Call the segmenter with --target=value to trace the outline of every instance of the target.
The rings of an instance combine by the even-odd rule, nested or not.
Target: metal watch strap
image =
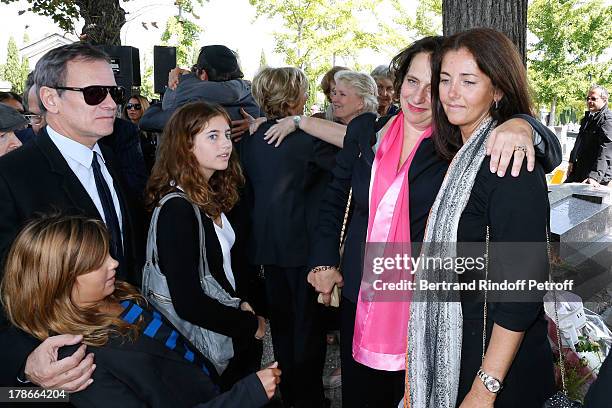
[[[488,391],[495,394],[499,393],[503,387],[503,383],[499,380],[483,371],[481,367],[476,374],[483,383]],[[495,381],[499,387],[496,391],[490,388],[488,384],[492,382],[493,381]]]
[[[296,130],[300,129],[301,116],[300,115],[297,115],[293,116],[293,122],[295,126]]]

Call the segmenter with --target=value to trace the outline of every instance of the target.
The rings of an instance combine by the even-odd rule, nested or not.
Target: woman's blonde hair
[[[364,106],[360,113],[369,112],[377,113],[378,103],[378,92],[376,83],[370,75],[354,71],[341,70],[337,72],[334,77],[336,84],[340,81],[353,88],[358,96],[362,98]]]
[[[106,344],[110,336],[114,334],[134,339],[138,333],[138,326],[127,323],[120,318],[103,312],[101,306],[108,303],[132,300],[144,305],[144,300],[134,287],[125,282],[115,281],[115,292],[93,306],[82,307],[75,304],[71,295],[78,276],[94,271],[102,266],[109,252],[109,239],[105,226],[101,221],[80,216],[49,215],[32,221],[26,225],[13,242],[6,261],[4,277],[1,284],[2,302],[8,317],[12,324],[41,341],[55,334],[82,334],[85,345],[100,346]]]
[[[208,181],[201,172],[199,163],[193,152],[195,136],[204,129],[212,118],[220,116],[230,124],[230,118],[224,109],[218,105],[214,105],[203,102],[194,102],[184,105],[176,110],[166,125],[153,169],[146,188],[146,204],[149,209],[153,209],[165,195],[176,190],[177,186],[181,187],[189,199],[211,217],[217,217],[223,212],[229,212],[239,199],[239,187],[245,183],[235,149],[232,151],[227,169],[222,171],[215,171]]]
[[[253,80],[252,85],[252,94],[262,110],[268,118],[284,117],[289,115],[290,111],[296,107],[303,99],[308,89],[308,81],[304,72],[299,69],[292,67],[284,67],[280,68],[265,68],[258,73]]]

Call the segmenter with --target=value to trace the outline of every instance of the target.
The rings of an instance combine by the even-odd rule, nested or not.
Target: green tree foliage
[[[394,52],[398,49],[397,38],[390,35],[392,29],[378,16],[378,8],[383,4],[383,0],[249,0],[250,4],[256,7],[257,17],[263,16],[273,19],[282,19],[282,28],[274,32],[275,45],[274,52],[285,56],[285,64],[303,69],[311,82],[309,92],[310,97],[307,106],[314,104],[319,77],[341,58],[353,65],[360,51],[367,49],[380,52],[391,42]]]
[[[167,21],[165,29],[161,37],[162,45],[171,46],[176,46],[177,65],[185,67],[193,65],[197,56],[196,45],[202,30],[199,25],[191,21],[184,16],[186,14],[190,15],[197,20],[200,18],[195,12],[194,7],[194,3],[203,4],[203,0],[178,0],[174,3],[179,7],[179,14],[171,17]]]
[[[143,63],[143,69],[141,77],[141,85],[139,91],[141,95],[145,97],[149,100],[155,99],[159,99],[159,95],[154,92],[153,71],[153,66],[149,64],[147,59],[145,56]]]
[[[67,32],[75,32],[75,22],[82,17],[84,25],[80,36],[81,40],[100,45],[121,45],[120,38],[120,31],[125,22],[125,11],[122,7],[119,0],[34,0],[28,2],[29,7],[19,13],[22,14],[26,11],[49,17],[63,30]],[[2,3],[9,4],[18,0],[0,0]]]
[[[29,72],[29,61],[25,58],[21,61],[16,43],[12,35],[9,39],[7,46],[7,59],[2,68],[2,75],[3,79],[11,83],[12,86],[11,91],[21,94],[24,88],[26,79]]]
[[[612,46],[612,6],[607,6],[600,0],[583,1],[579,0],[532,0],[528,12],[528,28],[537,37],[537,41],[530,45],[528,55],[530,80],[535,92],[536,100],[540,105],[549,107],[551,112],[549,124],[555,124],[558,111],[569,109],[580,111],[585,109],[584,98],[590,83],[599,83],[605,86],[612,84],[612,64],[605,51]]]
[[[399,29],[395,31],[399,40],[403,40],[405,45],[407,45],[407,40],[415,40],[425,36],[438,35],[442,35],[442,0],[420,0],[417,6],[416,11],[413,17],[404,6],[405,2],[402,0],[392,0],[391,3],[395,11],[394,16],[394,22]],[[403,31],[405,34],[398,34]]]

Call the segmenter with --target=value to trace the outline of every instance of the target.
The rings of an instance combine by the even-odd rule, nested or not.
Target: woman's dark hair
[[[427,36],[415,42],[403,50],[392,59],[390,65],[390,70],[394,77],[394,95],[397,103],[400,96],[402,83],[403,83],[405,76],[409,69],[414,56],[422,52],[427,53],[434,54],[439,51],[445,38],[441,36]]]
[[[434,54],[432,61],[432,109],[434,129],[432,137],[439,155],[450,160],[463,144],[459,127],[451,124],[448,120],[441,103],[439,89],[441,68],[443,59],[446,53],[462,49],[466,49],[473,57],[479,68],[491,81],[493,86],[504,94],[496,105],[490,106],[489,115],[500,124],[516,114],[527,114],[531,115],[533,111],[525,66],[515,46],[507,36],[495,30],[486,28],[478,28],[458,33],[445,39],[440,51]]]

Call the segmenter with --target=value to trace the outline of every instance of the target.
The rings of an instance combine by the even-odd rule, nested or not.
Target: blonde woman
[[[314,289],[306,282],[306,264],[318,207],[319,198],[331,176],[329,171],[333,166],[336,147],[319,141],[301,130],[293,132],[296,136],[289,139],[278,148],[268,144],[263,135],[280,117],[302,114],[307,96],[307,78],[301,70],[291,67],[263,69],[253,80],[252,93],[268,119],[252,136],[241,141],[240,156],[247,182],[252,230],[249,240],[248,257],[251,264],[263,267],[275,356],[285,374],[281,391],[285,406],[301,406],[318,407],[323,405],[322,375],[324,359],[324,334]]]

